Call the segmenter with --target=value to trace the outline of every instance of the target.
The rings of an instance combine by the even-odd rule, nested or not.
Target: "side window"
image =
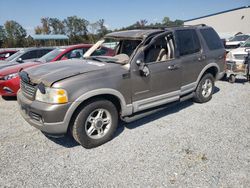
[[[145,60],[144,58],[145,63],[157,62],[161,62],[169,60],[173,58],[174,56],[174,49],[173,36],[169,34],[170,35],[165,35],[158,38],[152,43],[148,44],[150,45],[145,51]],[[154,40],[153,38],[152,40]]]
[[[0,58],[6,58],[10,55],[7,55],[10,53],[2,53],[4,54],[0,54]]]
[[[199,39],[195,30],[189,29],[187,30],[177,30],[176,33],[178,41],[179,50],[180,52],[180,56],[188,55],[191,54],[199,52],[201,47],[200,44]]]
[[[38,58],[39,58],[43,56],[52,50],[53,49],[42,49],[40,50],[39,50],[37,59]]]
[[[140,40],[124,40],[121,45],[120,51],[119,54],[125,54],[129,56],[130,57],[131,55],[137,47],[141,42]]]
[[[106,54],[108,50],[105,48],[101,48],[99,49],[98,49],[94,52],[93,52],[92,56],[102,56]]]
[[[61,59],[63,60],[75,58],[81,58],[83,55],[83,49],[75,49],[71,51],[70,51],[64,55],[63,55]]]
[[[21,58],[23,59],[21,60],[33,59],[37,58],[37,50],[31,50],[33,51],[29,51],[25,53],[25,54],[20,57]]]
[[[223,46],[221,40],[214,30],[211,28],[207,28],[205,29],[201,29],[200,31],[207,44],[207,45],[210,50],[214,50],[223,48]]]

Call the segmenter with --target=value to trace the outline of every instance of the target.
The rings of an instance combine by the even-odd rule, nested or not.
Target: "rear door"
[[[191,90],[195,88],[192,87],[195,87],[195,83],[203,67],[205,66],[206,62],[206,57],[203,50],[202,49],[200,40],[195,29],[193,29],[187,28],[189,29],[181,28],[183,29],[178,29],[175,31],[178,49],[178,55],[181,62],[182,71],[181,74],[182,77],[181,82],[181,86],[182,94],[186,94],[186,93]]]

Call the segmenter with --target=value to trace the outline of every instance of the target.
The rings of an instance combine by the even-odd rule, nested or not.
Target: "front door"
[[[144,76],[140,74],[139,66],[133,63],[131,72],[132,84],[132,89],[133,93],[132,97],[134,112],[140,111],[164,104],[178,100],[180,96],[181,66],[180,60],[175,58],[175,48],[173,36],[171,32],[167,32],[154,37],[144,49],[141,53],[145,64],[149,70],[149,76]],[[136,62],[136,56],[135,59]]]

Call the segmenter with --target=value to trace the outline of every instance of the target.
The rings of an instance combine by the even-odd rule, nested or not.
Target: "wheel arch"
[[[196,86],[197,86],[199,82],[206,73],[210,73],[215,77],[213,78],[217,79],[218,74],[220,71],[220,70],[219,66],[215,63],[211,63],[209,64],[203,68],[203,69],[200,73],[198,78],[196,82]]]
[[[77,98],[72,104],[67,112],[65,117],[64,122],[68,124],[68,127],[70,127],[70,124],[75,115],[81,107],[87,103],[88,101],[96,99],[103,99],[111,101],[116,107],[118,111],[118,115],[119,114],[122,116],[124,116],[132,114],[132,104],[127,105],[125,100],[123,96],[119,91],[112,89],[98,89],[86,93]]]

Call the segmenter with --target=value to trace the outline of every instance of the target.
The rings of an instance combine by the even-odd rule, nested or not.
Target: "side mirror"
[[[16,61],[19,63],[23,63],[24,61],[23,62],[22,58],[18,58]]]
[[[136,61],[136,63],[139,67],[140,74],[141,76],[145,76],[146,77],[150,75],[150,71],[148,67],[144,62],[143,60],[139,59]]]
[[[144,64],[143,60],[139,59],[136,61],[136,63],[139,67],[140,66],[143,64]]]

